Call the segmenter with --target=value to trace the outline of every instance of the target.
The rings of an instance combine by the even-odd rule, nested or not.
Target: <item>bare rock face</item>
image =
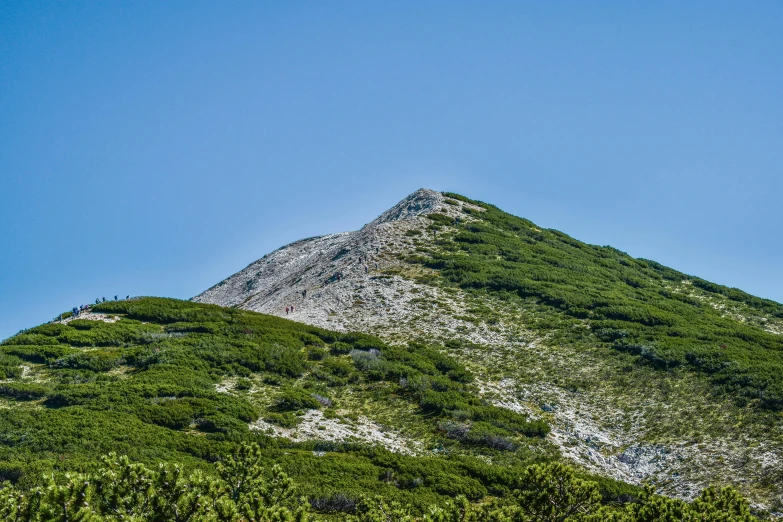
[[[434,211],[443,204],[444,199],[441,193],[426,189],[419,189],[396,205],[382,214],[372,222],[364,227],[376,227],[381,224],[404,220],[409,220],[421,215],[425,215]]]
[[[436,211],[447,213],[456,211],[445,205],[442,193],[421,188],[409,196],[358,231],[340,233],[300,240],[272,252],[194,298],[193,301],[240,308],[289,318],[310,324],[339,330],[354,329],[359,326],[351,317],[350,310],[358,301],[365,304],[375,301],[377,292],[370,287],[385,286],[377,281],[379,274],[398,262],[396,256],[408,248],[404,235],[406,231],[415,228],[424,228],[426,215]]]

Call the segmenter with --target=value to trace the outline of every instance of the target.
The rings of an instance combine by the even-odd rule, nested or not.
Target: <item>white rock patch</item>
[[[357,421],[347,424],[336,419],[327,419],[320,410],[308,410],[296,428],[289,429],[280,427],[260,419],[251,425],[251,429],[263,431],[278,437],[283,437],[294,440],[319,440],[343,442],[361,442],[380,445],[391,451],[406,454],[420,454],[423,448],[420,442],[406,438],[399,434],[383,427],[364,416],[360,416]]]
[[[77,319],[81,320],[104,321],[102,322],[113,323],[119,321],[120,317],[117,315],[100,313],[96,313],[88,311],[84,311],[86,312],[82,312],[77,316],[71,316],[62,320],[62,323],[65,324]]]

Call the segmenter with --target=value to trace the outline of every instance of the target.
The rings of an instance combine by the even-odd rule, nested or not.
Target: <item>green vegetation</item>
[[[101,455],[115,451],[140,464],[175,463],[189,472],[207,471],[210,463],[246,442],[258,443],[264,463],[277,465],[302,485],[301,492],[321,512],[343,512],[369,493],[381,493],[389,502],[400,502],[419,512],[458,494],[474,501],[490,495],[508,496],[517,478],[531,464],[557,456],[542,438],[548,431],[546,423],[480,402],[469,371],[436,347],[413,342],[407,347],[389,346],[375,337],[358,333],[341,334],[251,312],[169,299],[146,298],[97,304],[91,310],[118,317],[117,322],[77,319],[64,324],[50,323],[26,331],[0,344],[0,365],[7,374],[0,387],[0,480],[8,480],[23,490],[39,486],[50,474],[67,482],[64,473],[89,472]],[[248,428],[260,418],[286,429],[298,425],[306,411],[320,410],[326,418],[349,423],[354,410],[340,408],[346,402],[414,427],[427,444],[420,456],[399,454],[362,442],[290,441]],[[636,488],[611,481],[600,482],[608,498],[635,494]]]
[[[434,247],[420,250],[424,255],[413,256],[408,260],[437,270],[445,281],[477,294],[486,293],[534,307],[540,312],[536,323],[531,326],[571,344],[600,344],[633,355],[640,361],[661,369],[686,368],[708,377],[715,389],[746,401],[776,410],[783,409],[783,336],[767,330],[766,325],[783,317],[783,305],[686,275],[651,261],[633,258],[615,249],[584,244],[558,231],[539,229],[529,221],[509,215],[490,205],[469,200],[456,194],[447,194],[451,198],[480,206],[483,212],[463,207],[467,219],[454,221],[442,214],[431,214],[432,225],[441,231]],[[573,327],[585,324],[589,329]]]
[[[599,484],[578,477],[571,468],[561,464],[535,465],[527,468],[508,497],[473,505],[462,495],[428,507],[426,514],[419,515],[412,508],[376,495],[364,495],[357,499],[339,495],[308,501],[299,495],[295,482],[276,465],[266,469],[260,446],[244,443],[226,457],[221,457],[213,468],[187,473],[177,464],[162,463],[154,470],[113,453],[102,458],[94,471],[66,475],[59,481],[48,475],[43,484],[24,491],[5,482],[0,488],[0,512],[5,520],[34,521],[77,521],[198,522],[305,522],[319,518],[311,514],[311,507],[325,512],[340,511],[342,520],[378,522],[459,522],[565,521],[586,522],[609,520],[620,522],[655,521],[754,522],[746,501],[730,488],[719,490],[709,488],[692,504],[653,495],[649,490],[643,491],[639,499],[622,507],[602,504]]]
[[[0,511],[9,520],[305,520],[318,518],[368,520],[566,520],[598,520],[584,517],[610,516],[617,520],[638,520],[633,512],[657,502],[673,513],[695,513],[696,506],[652,495],[649,491],[608,479],[580,474],[557,464],[557,455],[544,440],[547,424],[479,400],[472,373],[438,347],[412,341],[408,346],[389,346],[377,338],[361,333],[337,333],[251,312],[167,299],[146,298],[97,304],[92,310],[119,317],[114,323],[81,319],[32,328],[0,344],[0,365],[7,375],[0,385],[0,480],[7,481],[0,491]],[[248,428],[260,418],[284,429],[299,425],[307,411],[317,411],[332,422],[349,422],[364,410],[416,430],[424,444],[417,455],[396,453],[366,442],[293,441]],[[708,491],[710,509],[729,498],[733,511],[744,514],[748,507],[734,493]],[[559,488],[555,512],[536,512],[551,503],[550,480],[568,484],[567,490]]]

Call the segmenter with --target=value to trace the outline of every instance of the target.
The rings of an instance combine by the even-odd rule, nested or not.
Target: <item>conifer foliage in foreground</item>
[[[247,522],[301,522],[318,520],[318,516],[310,513],[310,504],[298,496],[295,484],[279,467],[263,468],[261,448],[254,444],[243,444],[232,454],[217,462],[213,474],[198,470],[186,475],[179,465],[162,463],[154,470],[116,454],[105,455],[95,473],[67,474],[59,481],[52,474],[39,486],[25,492],[7,482],[0,489],[0,516],[8,521],[65,522],[133,521],[142,522],[174,521]],[[472,504],[463,497],[430,508],[428,513],[417,517],[398,503],[387,503],[381,498],[363,498],[354,515],[343,515],[344,519],[374,522],[490,522],[534,521],[547,522],[595,522],[607,520],[615,522],[660,521],[744,522],[756,520],[750,513],[747,501],[731,488],[719,490],[707,488],[693,504],[655,495],[648,488],[638,501],[619,507],[602,505],[598,484],[576,477],[572,468],[560,463],[530,466],[520,483],[525,485],[509,499]]]

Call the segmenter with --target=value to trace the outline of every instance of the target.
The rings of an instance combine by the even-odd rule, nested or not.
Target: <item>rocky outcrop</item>
[[[426,214],[439,210],[445,213],[454,212],[445,205],[443,194],[431,190],[420,189],[409,196],[358,231],[339,233],[297,241],[264,256],[244,269],[192,299],[197,302],[211,303],[282,316],[308,323],[340,330],[356,328],[346,311],[359,301],[364,304],[376,302],[376,288],[389,286],[376,279],[388,268],[399,263],[397,255],[408,248],[405,231],[424,227]]]
[[[404,199],[396,205],[382,214],[363,228],[373,228],[382,224],[413,219],[413,218],[431,213],[441,207],[444,202],[444,198],[441,193],[426,189],[420,189]]]

